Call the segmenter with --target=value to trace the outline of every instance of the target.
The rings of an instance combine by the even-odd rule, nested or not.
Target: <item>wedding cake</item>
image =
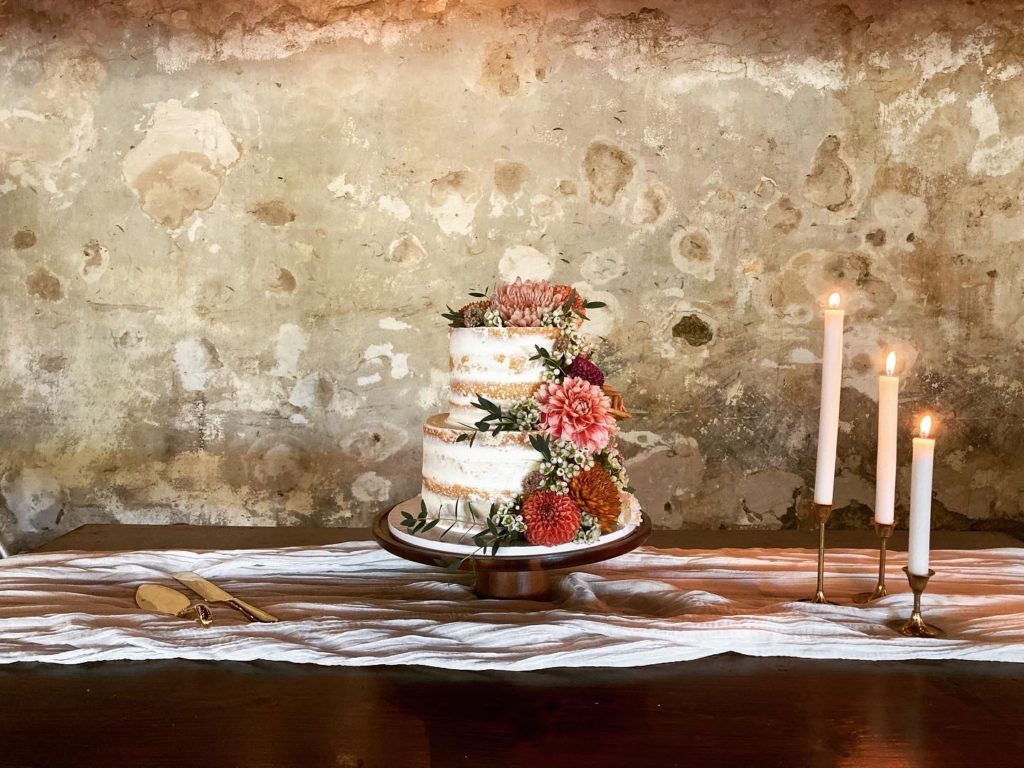
[[[580,331],[588,311],[604,305],[584,300],[569,286],[517,279],[512,283],[498,286],[492,294],[474,293],[476,301],[448,312],[450,389],[447,412],[430,416],[424,424],[421,505],[420,515],[404,513],[404,526],[413,533],[444,525],[444,529],[476,527],[475,542],[481,546],[591,544],[607,534],[638,525],[641,513],[615,444],[616,420],[629,417],[617,392],[605,385],[603,372],[592,359],[593,347]]]

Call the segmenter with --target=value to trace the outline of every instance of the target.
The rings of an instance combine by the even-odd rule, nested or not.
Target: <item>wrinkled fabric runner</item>
[[[827,557],[826,592],[838,607],[796,602],[813,594],[817,552],[799,549],[666,550],[643,548],[609,562],[554,576],[554,603],[479,600],[471,592],[471,574],[452,574],[392,557],[372,543],[361,542],[322,547],[198,552],[174,550],[121,553],[60,553],[18,556],[0,562],[0,662],[42,661],[65,664],[118,659],[163,659],[272,660],[329,665],[415,664],[446,668],[526,670],[556,667],[603,666],[625,667],[688,660],[730,651],[755,656],[851,659],[952,659],[1024,661],[1024,548],[932,552],[932,566],[937,571],[924,598],[924,618],[948,631],[945,640],[904,639],[885,627],[885,621],[908,617],[912,598],[902,571],[905,553],[891,553],[888,581],[891,595],[867,607],[851,604],[851,594],[874,588],[878,553],[867,550],[831,550]],[[134,605],[134,590],[142,582],[156,582],[184,590],[168,574],[192,569],[283,620],[276,624],[248,624],[229,607],[215,607],[216,625],[205,630],[186,620],[145,613]]]

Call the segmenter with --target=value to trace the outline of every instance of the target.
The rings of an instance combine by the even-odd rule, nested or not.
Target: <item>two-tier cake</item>
[[[603,305],[586,301],[568,286],[518,280],[498,287],[492,295],[474,294],[479,300],[444,315],[450,321],[449,344],[450,393],[448,412],[428,417],[423,428],[422,501],[420,515],[404,513],[404,526],[409,533],[454,529],[461,537],[472,528],[474,541],[481,546],[589,544],[639,523],[640,511],[615,444],[616,419],[629,417],[617,393],[605,385],[603,372],[592,358],[593,348],[579,330],[589,310]]]

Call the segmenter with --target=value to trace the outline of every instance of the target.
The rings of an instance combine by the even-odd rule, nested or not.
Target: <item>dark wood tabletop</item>
[[[292,766],[386,767],[447,766],[758,766],[1014,766],[1024,764],[1024,665],[970,662],[880,662],[816,661],[724,655],[692,662],[628,669],[565,669],[522,673],[449,671],[411,667],[330,668],[282,663],[112,662],[70,666],[23,664],[0,666],[0,766],[238,766],[244,768]],[[366,530],[197,528],[182,526],[86,526],[42,549],[232,548],[317,544],[368,538]],[[815,546],[813,532],[654,532],[649,545],[704,549],[733,546]],[[977,548],[1021,545],[1018,540],[997,534],[936,534],[935,548]],[[834,532],[829,540],[837,546],[874,546],[871,532]],[[896,537],[895,548],[905,547],[905,538]]]

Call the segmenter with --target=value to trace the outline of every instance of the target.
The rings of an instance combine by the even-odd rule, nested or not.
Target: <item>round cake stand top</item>
[[[604,561],[629,552],[643,544],[651,533],[651,522],[646,513],[642,513],[640,522],[635,529],[625,536],[606,544],[597,543],[581,549],[520,557],[506,555],[494,557],[481,553],[465,559],[458,569],[474,571],[477,576],[475,591],[481,597],[524,599],[546,599],[550,587],[547,572]],[[388,522],[389,511],[384,511],[375,518],[372,529],[375,538],[384,549],[392,554],[414,562],[444,567],[465,557],[461,554],[448,554],[398,539],[393,535]]]

